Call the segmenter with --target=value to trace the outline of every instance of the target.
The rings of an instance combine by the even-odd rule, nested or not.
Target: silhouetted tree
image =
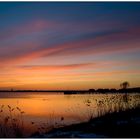
[[[126,88],[130,86],[130,84],[126,81],[122,83],[121,82],[120,87],[122,87],[122,89],[128,89]]]
[[[125,95],[123,97],[124,101],[127,102],[128,102],[128,98],[126,89],[130,86],[129,82],[126,81],[122,83],[121,82],[120,87],[122,87],[122,88],[125,93]]]

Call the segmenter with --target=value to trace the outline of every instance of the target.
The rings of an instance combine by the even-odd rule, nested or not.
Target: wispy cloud
[[[124,32],[113,32],[105,35],[104,33],[96,37],[92,37],[89,39],[85,39],[79,40],[72,42],[72,41],[67,43],[61,44],[56,45],[45,48],[43,42],[37,42],[33,43],[29,42],[24,43],[20,46],[19,47],[20,43],[10,48],[14,48],[10,51],[7,50],[9,50],[9,46],[0,48],[0,53],[1,65],[5,63],[18,64],[26,62],[42,57],[46,57],[71,56],[79,56],[92,54],[93,55],[107,55],[110,53],[124,52],[131,51],[135,51],[136,49],[140,49],[139,44],[140,46],[139,38],[140,30],[135,28]]]
[[[50,83],[52,84],[64,83],[74,83],[70,85],[72,86],[80,85],[81,81],[83,81],[82,87],[84,85],[84,81],[86,81],[85,87],[92,86],[92,82],[96,83],[97,81],[104,82],[106,85],[105,81],[121,80],[121,78],[128,79],[135,81],[139,81],[138,78],[140,66],[139,60],[140,44],[140,24],[139,15],[140,9],[138,4],[134,4],[133,7],[128,4],[111,4],[113,3],[105,4],[92,3],[87,4],[73,3],[69,4],[63,3],[60,7],[57,3],[49,4],[40,3],[35,5],[31,3],[23,5],[18,9],[18,3],[16,3],[17,6],[12,5],[12,8],[9,3],[7,8],[6,3],[4,7],[0,4],[2,14],[0,16],[2,20],[0,24],[0,81],[4,87],[9,85],[14,86],[22,85],[28,87],[32,85],[38,85],[42,87]],[[67,5],[67,9],[66,7],[62,5]]]
[[[17,67],[25,70],[35,70],[33,71],[39,70],[43,70],[41,71],[46,70],[54,71],[63,70],[70,70],[84,68],[89,68],[90,66],[94,66],[97,64],[93,63],[83,63],[79,64],[73,64],[59,65],[37,65],[23,66],[21,66]]]

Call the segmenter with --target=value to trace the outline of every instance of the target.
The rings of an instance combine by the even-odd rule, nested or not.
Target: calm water
[[[30,93],[25,92],[27,93],[0,93],[0,106],[4,105],[3,111],[1,115],[5,116],[9,114],[8,105],[12,108],[14,108],[13,114],[16,115],[19,113],[17,107],[19,107],[22,111],[26,112],[23,115],[23,119],[26,126],[28,123],[28,128],[31,124],[31,122],[35,122],[34,128],[35,126],[37,127],[44,124],[44,125],[48,125],[59,126],[64,125],[81,122],[85,121],[90,118],[91,114],[94,117],[101,115],[106,112],[109,111],[113,111],[120,107],[126,108],[135,106],[136,105],[140,103],[140,95],[136,94],[133,94],[129,95],[129,99],[127,103],[122,100],[123,95],[119,94],[118,95],[106,94],[105,95],[99,94],[93,94],[95,95],[87,94],[70,95],[66,95],[55,93],[32,93],[34,92]]]

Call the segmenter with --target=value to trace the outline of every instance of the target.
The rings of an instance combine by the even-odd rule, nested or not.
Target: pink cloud
[[[82,63],[80,64],[74,64],[60,65],[42,65],[38,66],[40,65],[36,66],[32,65],[34,66],[22,66],[19,68],[26,70],[35,70],[33,71],[40,70],[48,70],[52,71],[67,70],[71,70],[75,69],[88,68],[97,64],[93,63]]]
[[[119,52],[125,51],[123,52],[132,51],[136,49],[140,49],[139,44],[140,46],[140,41],[139,43],[136,39],[140,37],[136,34],[133,33],[135,33],[133,29],[132,31],[134,32],[129,31],[125,33],[119,33],[111,35],[103,36],[95,38],[88,39],[84,40],[78,41],[73,42],[65,43],[61,45],[52,46],[48,48],[40,50],[41,51],[33,52],[32,54],[28,54],[24,57],[31,59],[38,57],[47,56],[54,56],[65,55],[63,56],[72,55],[77,55],[94,54],[100,54],[98,53],[105,54]],[[119,42],[116,41],[119,40]],[[140,36],[140,31],[139,34]]]
[[[23,53],[21,55],[15,54],[9,61],[8,57],[6,61],[8,63],[14,63],[16,64],[25,62],[41,57],[49,57],[54,56],[52,57],[63,56],[69,56],[67,55],[75,56],[79,56],[92,54],[95,55],[99,54],[104,55],[108,55],[109,53],[113,54],[114,53],[127,52],[131,51],[140,50],[140,42],[138,41],[140,34],[140,29],[135,28],[133,29],[129,29],[128,31],[124,32],[116,33],[104,36],[98,36],[97,38],[93,38],[82,40],[75,41],[61,44],[51,46],[47,48],[44,48],[40,47],[41,44],[36,45],[36,44],[31,45],[33,49],[35,45],[38,49]],[[28,46],[30,45],[27,45],[24,47]],[[3,48],[1,49],[5,49],[7,48]]]

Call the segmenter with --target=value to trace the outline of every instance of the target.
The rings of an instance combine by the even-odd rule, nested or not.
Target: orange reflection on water
[[[43,123],[47,123],[55,125],[56,123],[61,125],[68,124],[76,123],[88,120],[91,116],[96,117],[103,114],[111,109],[113,111],[120,107],[126,108],[136,106],[134,105],[140,104],[140,100],[139,99],[140,95],[135,94],[129,95],[129,99],[128,103],[125,103],[122,99],[123,95],[119,94],[114,95],[110,94],[97,94],[71,95],[56,94],[40,93],[15,93],[11,94],[5,93],[5,98],[3,94],[2,93],[0,101],[0,106],[4,105],[3,111],[4,109],[4,111],[2,115],[9,115],[8,105],[16,110],[14,110],[15,115],[19,113],[17,107],[18,107],[23,111],[26,113],[23,116],[25,125],[29,128],[31,124],[32,121],[39,125]]]

